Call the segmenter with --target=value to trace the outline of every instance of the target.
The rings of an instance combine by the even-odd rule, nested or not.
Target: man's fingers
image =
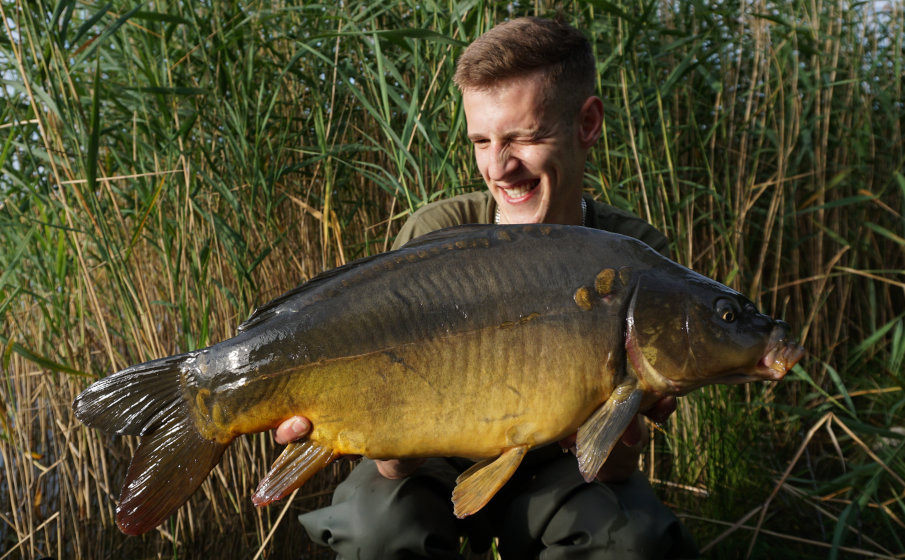
[[[677,399],[673,396],[666,396],[655,402],[653,406],[643,414],[657,424],[663,424],[676,409],[677,405]]]
[[[562,446],[564,450],[568,450],[575,451],[576,442],[578,434],[574,433],[569,436],[559,441],[560,445]]]
[[[379,460],[375,461],[379,473],[384,477],[388,479],[399,479],[404,478],[412,474],[425,460],[417,457],[413,459],[405,459]]]
[[[307,435],[311,429],[311,424],[306,418],[298,416],[285,421],[274,431],[274,438],[277,443],[284,445]]]
[[[633,447],[641,441],[643,433],[642,430],[642,423],[640,417],[636,415],[631,423],[627,427],[622,436],[621,440],[627,447]]]

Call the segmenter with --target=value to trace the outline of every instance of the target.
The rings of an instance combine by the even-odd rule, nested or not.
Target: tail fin
[[[143,436],[138,449],[130,464],[117,509],[117,524],[125,534],[140,535],[159,525],[191,496],[218,462],[229,443],[207,439],[198,432],[191,417],[182,387],[183,364],[193,354],[183,354],[153,361],[131,367],[96,382],[79,395],[72,406],[78,419],[88,426],[114,433]]]

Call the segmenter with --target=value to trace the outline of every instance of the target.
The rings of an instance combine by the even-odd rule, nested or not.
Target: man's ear
[[[591,96],[585,100],[580,110],[578,117],[578,124],[579,140],[580,144],[583,148],[587,149],[594,145],[601,135],[603,118],[603,102],[598,96]]]

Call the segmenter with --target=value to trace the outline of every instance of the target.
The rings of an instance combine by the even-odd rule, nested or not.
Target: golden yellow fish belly
[[[312,364],[291,373],[283,394],[267,398],[233,419],[229,428],[236,433],[254,431],[252,424],[271,426],[294,413],[310,418],[314,427],[309,439],[340,453],[379,458],[450,456],[480,458],[497,456],[501,450],[520,445],[535,446],[567,437],[612,391],[616,356],[601,355],[603,345],[592,343],[581,323],[553,318],[502,324],[496,328],[471,331],[357,356]]]

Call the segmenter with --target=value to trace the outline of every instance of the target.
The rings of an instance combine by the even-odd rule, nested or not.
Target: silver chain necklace
[[[586,201],[583,197],[581,200],[581,224],[583,227],[586,223],[587,204]],[[497,206],[495,213],[494,224],[501,224],[501,212],[499,206]]]

